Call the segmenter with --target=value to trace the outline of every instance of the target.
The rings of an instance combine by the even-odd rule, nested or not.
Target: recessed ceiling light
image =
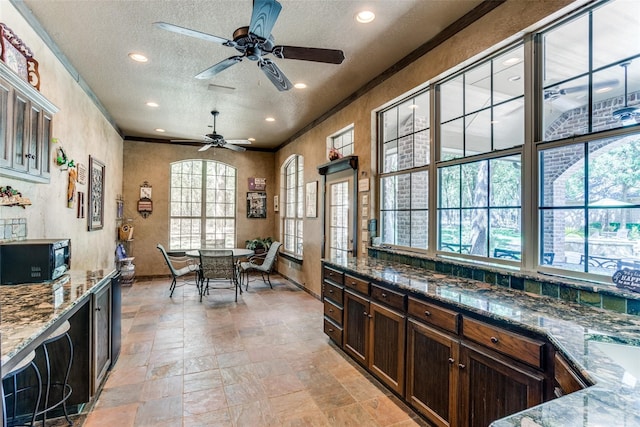
[[[165,132],[165,129],[160,128],[156,128],[155,131],[158,132],[162,133]]]
[[[366,10],[360,12],[356,14],[355,18],[357,22],[362,23],[368,23],[372,22],[375,18],[375,14],[371,11]]]
[[[146,104],[147,106],[155,108],[159,106],[160,105],[154,102],[147,102]]]
[[[250,138],[249,136],[248,141],[253,142],[255,142],[255,138],[251,137]]]
[[[301,82],[294,84],[294,87],[298,89],[303,89],[307,87],[308,86],[304,83]]]
[[[513,65],[521,61],[520,58],[514,57],[510,57],[512,58],[509,58],[504,61],[503,60],[503,65],[508,66]]]
[[[274,122],[275,120],[276,119],[272,117],[268,117],[264,119],[269,122]]]
[[[137,53],[129,53],[128,57],[129,56],[133,61],[144,63],[148,61],[148,58],[145,56],[141,54]]]
[[[520,80],[521,78],[521,76],[519,75],[515,75],[510,77],[507,79],[511,82],[514,82]]]

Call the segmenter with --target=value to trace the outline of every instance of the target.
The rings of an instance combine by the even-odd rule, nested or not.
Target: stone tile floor
[[[428,425],[329,341],[322,328],[323,307],[321,302],[280,277],[275,275],[273,290],[259,280],[251,283],[249,290],[239,297],[236,304],[232,290],[214,290],[200,304],[195,286],[178,287],[170,299],[167,279],[140,281],[123,290],[122,350],[118,362],[108,376],[101,394],[90,411],[75,418],[75,425],[87,427],[116,427],[275,426],[424,426]]]

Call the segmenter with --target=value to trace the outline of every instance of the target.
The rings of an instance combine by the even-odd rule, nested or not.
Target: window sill
[[[300,265],[304,264],[303,263],[303,259],[302,258],[294,257],[293,255],[282,252],[278,255],[281,257],[288,260]]]

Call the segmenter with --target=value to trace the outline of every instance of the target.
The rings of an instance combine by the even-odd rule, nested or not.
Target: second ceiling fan
[[[230,149],[234,151],[245,151],[246,147],[239,146],[239,144],[250,144],[250,140],[225,140],[224,137],[216,132],[216,119],[220,112],[214,110],[210,112],[214,116],[213,132],[209,134],[204,135],[202,140],[170,140],[174,143],[188,143],[190,144],[196,142],[200,142],[204,144],[198,151],[205,151],[213,147],[218,147]]]
[[[197,79],[208,79],[246,58],[256,62],[259,67],[280,92],[291,89],[292,84],[275,63],[265,55],[272,54],[279,59],[293,59],[335,64],[341,64],[344,59],[344,53],[340,50],[280,45],[274,45],[274,39],[271,33],[282,7],[277,0],[254,0],[250,25],[241,27],[234,31],[232,40],[216,36],[164,22],[154,22],[155,27],[188,36],[219,43],[225,46],[234,48],[241,54],[227,58],[196,75]]]

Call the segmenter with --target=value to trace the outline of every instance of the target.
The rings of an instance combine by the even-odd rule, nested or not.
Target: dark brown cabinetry
[[[467,427],[486,426],[495,420],[536,405],[563,393],[585,387],[565,360],[557,355],[547,343],[519,332],[517,328],[508,330],[492,323],[479,320],[475,313],[463,313],[423,296],[409,296],[401,289],[376,283],[324,266],[323,273],[323,298],[325,309],[325,332],[337,343],[335,326],[339,326],[342,349],[437,427],[454,426]]]

